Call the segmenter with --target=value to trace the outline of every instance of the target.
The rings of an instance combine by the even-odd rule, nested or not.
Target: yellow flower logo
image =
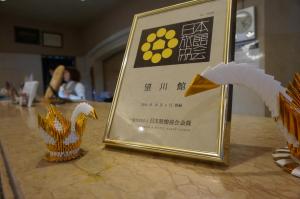
[[[174,38],[176,34],[176,30],[168,30],[168,32],[166,28],[159,28],[156,33],[152,33],[147,36],[147,41],[141,46],[141,50],[143,53],[143,60],[147,61],[151,59],[151,62],[155,64],[160,62],[163,58],[166,59],[172,56],[173,52],[173,50],[171,50],[177,46],[179,42],[177,38]]]

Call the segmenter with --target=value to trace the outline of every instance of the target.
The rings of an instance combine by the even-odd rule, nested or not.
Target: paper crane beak
[[[90,113],[89,116],[90,117],[94,119],[98,119],[98,117],[94,108]]]
[[[220,85],[215,83],[200,75],[196,75],[189,87],[186,91],[184,95],[186,97],[192,95],[209,90],[219,87]]]

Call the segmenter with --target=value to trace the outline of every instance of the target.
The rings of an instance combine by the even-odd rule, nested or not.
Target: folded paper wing
[[[219,87],[220,85],[215,83],[200,75],[196,75],[184,95],[185,97],[199,93],[205,91]]]
[[[265,73],[263,70],[254,65],[248,64],[240,64],[233,62],[227,64],[221,63],[213,67],[209,67],[201,73],[200,77],[196,76],[192,84],[185,94],[187,96],[201,92],[210,89],[214,88],[213,84],[225,85],[228,84],[241,85],[249,88],[256,92],[261,98],[265,103],[271,112],[272,117],[279,117],[279,93],[281,93],[287,98],[289,98],[285,91],[286,89],[282,87],[280,82],[274,79],[274,77]]]

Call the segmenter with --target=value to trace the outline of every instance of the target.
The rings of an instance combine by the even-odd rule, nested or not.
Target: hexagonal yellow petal
[[[165,48],[166,41],[162,39],[158,39],[160,40],[155,41],[153,44],[152,50],[160,50]]]

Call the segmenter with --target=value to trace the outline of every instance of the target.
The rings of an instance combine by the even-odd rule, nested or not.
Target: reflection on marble
[[[38,198],[61,198],[65,199],[88,198],[102,198],[106,199],[115,198],[139,198],[148,199],[153,198],[157,199],[170,198],[191,198],[212,199],[216,198],[229,199],[237,198],[241,199],[264,198],[262,199],[300,198],[300,180],[284,172],[274,164],[271,154],[276,147],[282,147],[285,143],[272,119],[233,115],[231,139],[230,166],[226,167],[218,165],[151,154],[110,148],[104,148],[102,141],[106,121],[110,106],[110,104],[90,103],[95,107],[99,117],[98,121],[89,121],[83,139],[82,148],[87,151],[86,155],[80,159],[71,162],[55,164],[46,162],[41,159],[46,151],[46,149],[37,129],[31,126],[36,126],[35,121],[28,118],[35,117],[37,113],[46,113],[46,107],[41,104],[31,108],[19,108],[4,102],[0,102],[1,121],[0,138],[14,180],[15,186],[22,197],[31,199]],[[69,117],[76,104],[66,104],[58,108]]]

